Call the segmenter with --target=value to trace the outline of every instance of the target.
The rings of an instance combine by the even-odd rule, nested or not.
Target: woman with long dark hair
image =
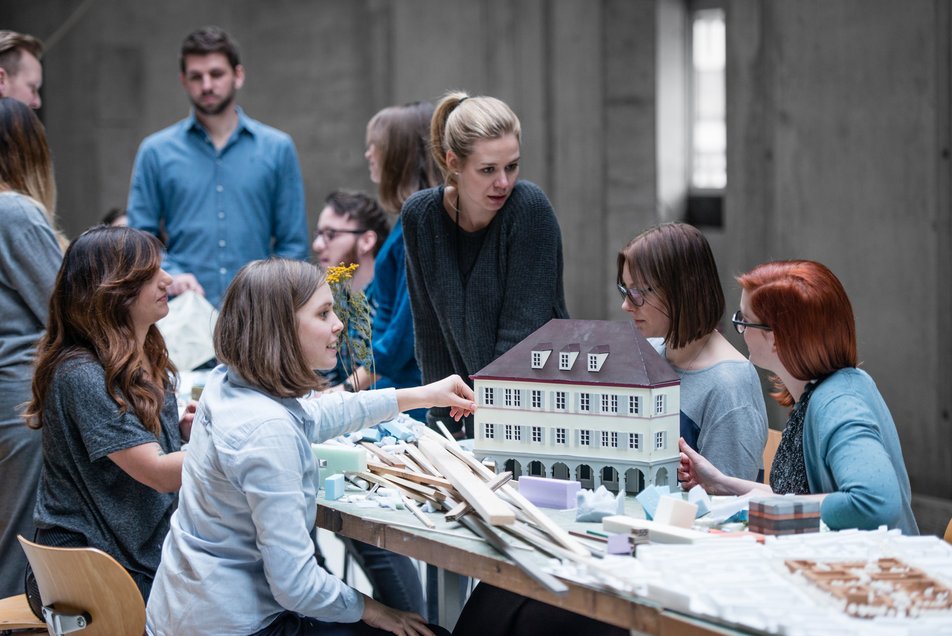
[[[156,322],[168,313],[168,288],[172,278],[160,268],[163,247],[155,237],[132,228],[99,226],[84,233],[68,247],[53,288],[48,328],[39,345],[30,403],[25,414],[30,427],[43,431],[42,470],[35,510],[36,542],[59,547],[92,546],[111,555],[128,570],[147,600],[181,482],[182,442],[188,439],[192,412],[180,419],[175,394],[175,370]]]

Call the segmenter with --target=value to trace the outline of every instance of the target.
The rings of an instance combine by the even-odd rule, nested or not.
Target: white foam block
[[[697,515],[698,508],[697,504],[688,502],[676,497],[665,496],[660,498],[654,517],[655,521],[661,524],[667,524],[686,529],[690,529],[693,525]]]
[[[605,517],[602,521],[604,531],[610,533],[631,532],[635,530],[647,529],[649,541],[660,543],[693,543],[715,539],[715,535],[690,529],[683,528],[648,520],[619,515]]]

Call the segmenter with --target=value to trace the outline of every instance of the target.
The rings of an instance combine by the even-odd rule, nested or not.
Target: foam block
[[[647,529],[650,542],[673,544],[684,543],[694,543],[702,541],[712,540],[713,535],[691,529],[686,529],[645,519],[641,519],[620,515],[603,518],[603,530],[609,533],[630,533]]]
[[[519,493],[536,506],[563,510],[575,508],[577,501],[577,494],[581,488],[580,482],[574,481],[528,476],[522,476],[518,481]]]
[[[338,473],[367,471],[367,451],[363,447],[325,444],[312,444],[312,449],[319,466],[319,487],[323,487],[326,477]]]
[[[608,536],[606,551],[609,554],[631,554],[632,550],[631,543],[629,539],[629,535],[625,533],[613,533]]]
[[[698,506],[694,504],[673,496],[660,497],[654,517],[655,521],[661,524],[667,524],[682,528],[688,529],[692,527],[697,516]]]
[[[670,487],[666,486],[653,486],[646,487],[640,494],[636,495],[636,499],[641,505],[647,519],[653,519],[658,502],[661,497],[670,493]]]
[[[710,498],[702,486],[696,484],[688,493],[688,501],[697,505],[697,517],[703,516],[711,511],[712,503]]]
[[[345,484],[343,475],[339,473],[328,477],[324,482],[325,496],[326,500],[336,500],[342,497],[344,493]]]

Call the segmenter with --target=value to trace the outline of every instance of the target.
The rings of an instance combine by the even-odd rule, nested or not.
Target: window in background
[[[723,226],[723,197],[727,182],[726,85],[726,35],[725,10],[715,2],[698,0],[691,3],[689,14],[689,74],[690,80],[689,103],[689,170],[688,199],[686,220],[694,225],[719,227]]]

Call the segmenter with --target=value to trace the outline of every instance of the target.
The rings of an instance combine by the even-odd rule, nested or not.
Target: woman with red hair
[[[741,494],[754,491],[816,495],[822,498],[821,518],[832,529],[873,529],[883,524],[907,534],[919,534],[910,503],[910,486],[893,418],[872,378],[857,367],[856,334],[852,308],[842,284],[828,268],[814,261],[796,260],[765,263],[737,278],[742,288],[740,309],[732,318],[736,330],[743,335],[753,364],[772,372],[777,392],[772,395],[779,403],[792,408],[771,470],[770,486],[726,476],[682,441],[679,479],[687,489],[699,483],[711,494]]]

